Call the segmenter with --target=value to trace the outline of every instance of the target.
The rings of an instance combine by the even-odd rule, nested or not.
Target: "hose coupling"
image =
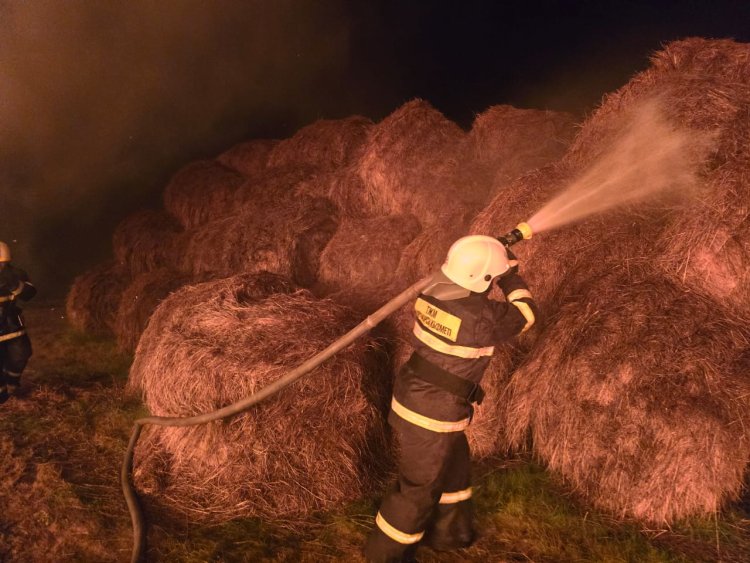
[[[512,230],[504,236],[497,238],[501,243],[507,247],[511,246],[522,240],[527,240],[532,238],[532,230],[529,224],[525,222],[522,222],[517,225],[515,229]]]

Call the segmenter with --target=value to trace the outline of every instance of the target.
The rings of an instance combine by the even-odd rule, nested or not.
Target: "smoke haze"
[[[169,174],[188,159],[211,155],[226,148],[226,140],[263,135],[265,129],[279,130],[281,118],[290,120],[288,108],[294,106],[304,119],[306,109],[319,107],[321,84],[347,64],[348,25],[340,3],[292,0],[256,1],[116,1],[102,2],[42,0],[0,2],[0,239],[10,242],[17,263],[61,293],[66,288],[57,286],[108,252],[112,228],[134,205],[158,201],[158,195]],[[76,258],[76,249],[85,249],[85,260]]]

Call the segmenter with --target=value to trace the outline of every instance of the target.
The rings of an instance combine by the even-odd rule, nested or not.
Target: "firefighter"
[[[510,251],[494,237],[476,235],[460,238],[451,247],[436,283],[419,295],[414,306],[416,317],[412,337],[413,353],[396,378],[388,421],[395,431],[400,447],[397,482],[383,500],[376,518],[376,526],[365,545],[365,555],[370,562],[412,561],[417,545],[421,543],[442,551],[468,547],[473,541],[469,448],[464,431],[471,421],[474,403],[480,404],[484,394],[479,384],[496,346],[529,329],[535,323],[536,307],[529,289],[518,273],[518,262]],[[495,282],[505,295],[505,302],[488,299]]]
[[[29,280],[27,273],[11,264],[11,253],[7,244],[0,240],[0,405],[9,399],[9,391],[16,391],[20,385],[21,375],[32,353],[31,344],[25,328],[21,310],[18,304],[19,300],[27,301],[36,294],[36,289]]]

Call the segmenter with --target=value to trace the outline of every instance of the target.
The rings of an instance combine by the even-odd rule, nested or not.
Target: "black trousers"
[[[364,552],[369,562],[396,562],[409,560],[420,541],[446,549],[467,544],[473,538],[469,448],[464,432],[434,432],[404,421],[397,421],[394,425],[400,447],[397,481],[383,500],[376,521],[376,528],[368,539]]]
[[[6,341],[0,342],[0,390],[5,388],[8,385],[19,385],[21,376],[32,354],[32,349],[30,340],[27,334]]]

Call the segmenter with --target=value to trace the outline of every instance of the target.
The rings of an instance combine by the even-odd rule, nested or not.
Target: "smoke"
[[[249,134],[261,136],[265,130],[279,130],[280,120],[313,120],[330,82],[348,63],[349,28],[342,1],[273,0],[164,1],[130,0],[104,2],[41,0],[32,2],[0,0],[0,239],[10,242],[18,263],[50,287],[61,284],[108,251],[112,227],[129,211],[145,202],[157,203],[159,190],[176,167],[193,158],[214,154]]]
[[[699,174],[712,143],[712,135],[677,127],[667,121],[659,99],[651,99],[642,103],[627,115],[625,123],[618,135],[591,165],[561,193],[550,201],[528,221],[534,233],[556,228],[617,207],[655,199],[679,201],[696,197],[701,191]]]

